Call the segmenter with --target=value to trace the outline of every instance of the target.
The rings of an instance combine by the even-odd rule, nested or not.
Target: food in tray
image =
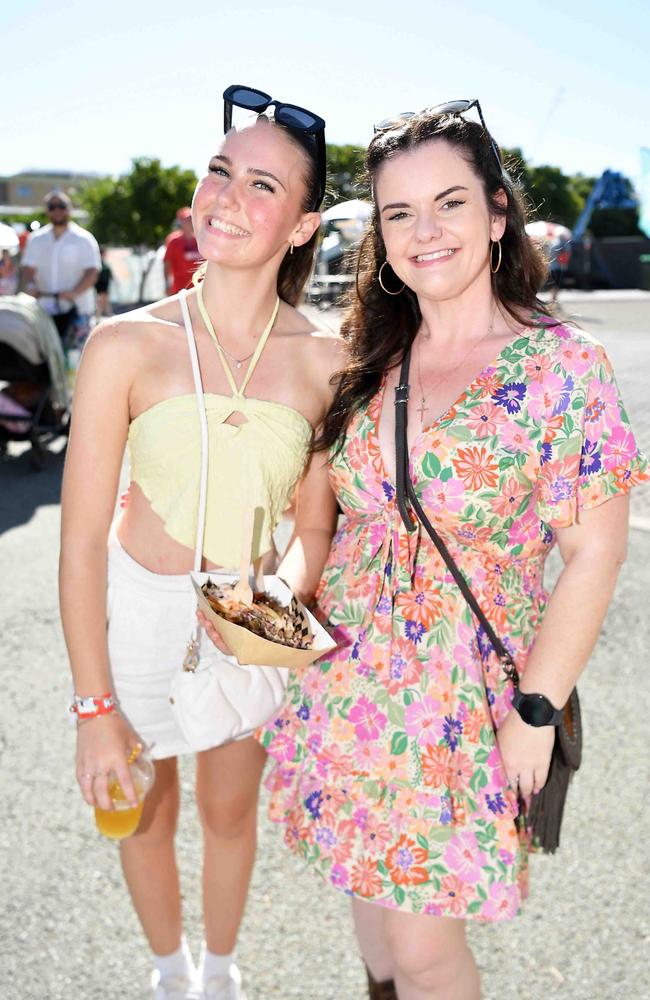
[[[310,649],[312,644],[312,636],[307,619],[293,596],[288,607],[284,606],[268,593],[257,591],[253,593],[253,603],[251,607],[239,602],[233,592],[234,584],[216,583],[209,579],[201,588],[211,607],[217,615],[262,637],[273,642],[299,649]]]

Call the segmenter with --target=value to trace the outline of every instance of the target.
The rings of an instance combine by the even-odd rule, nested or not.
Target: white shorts
[[[196,596],[188,573],[180,575],[164,575],[151,572],[132,559],[121,545],[113,528],[109,540],[107,606],[108,632],[108,652],[114,692],[122,713],[149,749],[155,760],[194,752],[187,742],[175,718],[170,702],[170,687],[173,675],[181,668],[196,623]],[[225,674],[237,670],[265,671],[269,668],[240,668],[233,657],[222,654],[204,633],[201,638],[200,657],[201,667],[213,663],[218,664]],[[287,673],[283,667],[276,677],[261,681],[266,688],[271,681],[278,690],[276,697],[280,707],[284,686],[278,675]],[[255,718],[255,708],[237,705],[240,716]],[[250,698],[259,697],[259,685],[251,685]],[[241,740],[252,733],[252,727],[235,737]]]

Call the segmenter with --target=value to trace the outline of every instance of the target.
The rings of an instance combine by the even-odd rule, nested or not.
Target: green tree
[[[368,199],[370,195],[368,187],[363,176],[363,164],[366,150],[362,147],[353,145],[340,145],[327,144],[328,193],[326,206],[343,201],[357,198]]]
[[[178,208],[190,203],[197,179],[193,171],[183,169],[177,166],[163,167],[159,159],[141,157],[133,160],[130,172],[117,178],[102,178],[85,187],[80,193],[79,201],[88,214],[88,227],[100,243],[133,247],[136,252],[142,254],[161,245],[169,232]],[[149,268],[154,258],[143,271],[140,289],[140,299]]]
[[[527,165],[528,193],[533,205],[534,215],[537,218],[562,224],[570,228],[574,225],[584,206],[584,200],[572,186],[569,178],[560,168],[548,165],[533,166]]]

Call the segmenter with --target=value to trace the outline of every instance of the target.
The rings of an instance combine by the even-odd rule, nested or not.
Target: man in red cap
[[[191,287],[193,275],[201,260],[193,230],[190,207],[182,207],[176,213],[178,228],[167,237],[164,261],[167,295],[175,294],[183,288]]]

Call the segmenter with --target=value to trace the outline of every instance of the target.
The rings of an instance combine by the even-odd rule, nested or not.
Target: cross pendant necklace
[[[444,371],[443,374],[436,379],[429,388],[427,396],[425,395],[421,369],[421,349],[418,349],[417,356],[417,364],[418,378],[421,396],[421,403],[417,410],[420,417],[421,428],[424,428],[424,415],[430,408],[425,405],[426,401],[436,388],[445,383],[452,373],[463,365],[473,354],[479,346],[493,331],[496,308],[496,301],[493,308],[489,326],[485,334],[481,337],[474,344],[460,359],[454,366]],[[422,338],[428,340],[431,334]],[[421,347],[421,340],[418,347]]]

